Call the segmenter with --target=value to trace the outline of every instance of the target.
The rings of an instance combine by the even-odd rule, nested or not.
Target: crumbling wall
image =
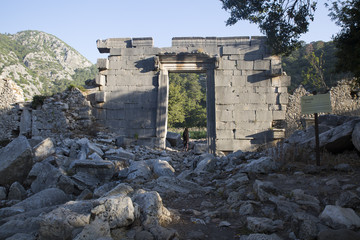
[[[13,81],[9,79],[0,79],[0,142],[5,141],[5,143],[10,139],[18,135],[19,121],[19,116],[18,112],[20,107],[16,104],[24,101],[24,97],[22,89]]]
[[[332,113],[326,113],[327,114],[332,114],[348,116],[360,116],[360,99],[358,94],[358,90],[353,80],[343,80],[338,82],[336,86],[332,87],[330,90]],[[286,114],[286,135],[289,136],[296,130],[303,129],[306,125],[307,120],[311,121],[315,117],[312,115],[307,115],[301,114],[301,97],[310,94],[301,84],[294,92],[292,95],[289,95],[289,103]],[[322,116],[324,113],[321,113]]]
[[[43,138],[50,137],[56,140],[60,140],[74,134],[84,132],[89,134],[93,131],[92,126],[94,118],[91,113],[91,107],[90,103],[86,98],[86,94],[82,93],[79,89],[73,88],[46,98],[36,106],[34,106],[30,103],[18,102],[8,106],[6,110],[1,111],[0,120],[0,132],[1,140],[6,142],[20,135],[23,135],[29,138]],[[14,96],[10,96],[11,94],[7,97],[14,100]]]

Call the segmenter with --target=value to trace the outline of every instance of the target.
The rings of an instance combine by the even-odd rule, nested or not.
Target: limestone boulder
[[[70,168],[70,170],[80,175],[87,175],[91,177],[95,178],[99,180],[99,182],[106,182],[110,180],[113,176],[115,169],[113,162],[104,160],[75,160],[71,163]]]
[[[346,229],[332,230],[334,229],[327,229],[329,230],[324,230],[320,232],[317,239],[320,240],[356,240],[360,239],[360,233],[356,232]]]
[[[5,147],[0,149],[0,185],[9,185],[16,181],[22,183],[25,179],[32,167],[33,161],[33,154],[32,149],[27,139],[23,136],[19,136],[19,137],[15,139],[11,142]]]
[[[172,132],[167,132],[166,139],[170,144],[173,147],[181,147],[182,145],[182,140],[180,134]]]
[[[281,240],[283,239],[279,237],[279,236],[274,233],[270,235],[266,234],[262,234],[256,233],[257,234],[252,234],[245,236],[247,235],[242,235],[240,238],[240,240]]]
[[[202,154],[200,158],[198,163],[194,171],[197,174],[199,174],[204,171],[209,171],[211,172],[215,170],[216,166],[216,161],[215,157],[211,154]]]
[[[102,220],[108,222],[110,228],[118,228],[125,227],[131,225],[134,221],[138,211],[134,206],[132,201],[130,197],[125,195],[121,194],[116,196],[105,197],[98,200],[99,204],[91,211],[93,215]]]
[[[32,192],[36,193],[48,188],[59,188],[68,194],[72,194],[75,192],[75,188],[76,184],[72,179],[65,175],[57,168],[47,162],[39,162],[34,165],[28,176],[28,181],[31,182],[31,188]]]
[[[65,239],[72,239],[72,234],[75,229],[82,228],[90,223],[91,213],[91,209],[96,206],[96,202],[88,201],[71,201],[64,204],[50,212],[46,214],[41,217],[40,227],[39,231],[40,239],[52,239],[56,240]]]
[[[26,191],[24,187],[19,183],[18,182],[14,182],[10,187],[9,190],[8,199],[11,200],[20,200],[20,201],[26,198]]]
[[[248,163],[241,164],[239,167],[240,171],[248,173],[267,173],[272,172],[279,168],[279,165],[270,157],[262,157],[258,159],[249,160]]]
[[[31,236],[35,235],[38,231],[40,227],[40,218],[38,217],[30,217],[30,218],[14,220],[7,221],[6,223],[0,226],[0,239],[9,239],[11,236],[12,238],[18,240],[22,238],[15,238],[15,235],[20,234],[28,234]],[[30,238],[24,238],[27,239],[32,239]]]
[[[158,193],[154,191],[149,192],[142,190],[138,190],[132,197],[134,203],[138,204],[141,210],[141,214],[140,218],[144,226],[149,226],[163,224],[171,222],[171,214],[168,209],[163,206],[162,199]]]
[[[128,171],[127,179],[132,180],[136,179],[143,180],[148,180],[152,178],[152,173],[151,169],[146,161],[142,160],[143,161],[131,161],[129,166]]]
[[[194,154],[198,154],[198,155],[208,152],[208,145],[205,143],[196,143],[193,148]]]
[[[5,187],[0,186],[0,200],[5,200],[7,197],[7,192]]]
[[[42,208],[56,205],[65,203],[69,200],[69,196],[65,194],[62,190],[55,188],[48,188],[31,196],[20,202],[10,207],[0,209],[0,218],[2,217],[6,217],[33,210]]]
[[[166,176],[173,177],[175,172],[175,169],[171,166],[169,162],[164,160],[158,159],[156,159],[152,161],[152,167],[154,174],[156,174],[158,176]]]
[[[81,232],[73,239],[76,240],[96,240],[106,238],[112,239],[111,236],[109,223],[107,221],[103,221],[102,219],[97,218],[89,224],[85,226]]]
[[[335,229],[345,228],[350,229],[356,229],[360,227],[360,217],[356,214],[354,210],[350,208],[343,208],[339,206],[329,205],[327,205],[319,217],[321,221],[325,223],[327,225]]]
[[[51,138],[47,138],[45,139],[35,146],[34,146],[33,150],[34,154],[34,161],[39,162],[43,160],[49,156],[55,153],[55,147],[53,142]]]
[[[283,221],[279,220],[276,220],[274,221],[268,218],[260,217],[247,217],[247,228],[252,231],[255,232],[260,233],[271,232],[269,233],[275,232],[282,229],[284,224]]]
[[[354,129],[352,133],[352,142],[355,147],[359,152],[360,150],[360,123],[357,123],[354,128]]]
[[[278,190],[274,185],[272,182],[263,181],[257,180],[256,179],[253,185],[254,192],[255,192],[260,200],[263,201],[269,200],[272,196],[277,196],[278,192]]]

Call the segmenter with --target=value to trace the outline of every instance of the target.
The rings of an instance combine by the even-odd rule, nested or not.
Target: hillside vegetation
[[[284,71],[291,77],[291,85],[289,88],[290,93],[301,84],[309,91],[324,91],[336,85],[337,82],[342,79],[351,77],[351,74],[341,73],[336,72],[336,63],[337,59],[335,54],[336,50],[334,43],[332,41],[328,42],[319,41],[306,44],[303,41],[301,47],[294,51],[288,56],[282,59]]]
[[[31,100],[32,96],[40,94],[45,95],[49,95],[53,93],[61,91],[71,84],[78,85],[83,85],[85,80],[94,78],[97,70],[95,66],[89,61],[74,49],[55,36],[43,32],[30,30],[16,33],[17,34],[0,34],[0,78],[13,80],[23,89],[24,93],[25,99]]]

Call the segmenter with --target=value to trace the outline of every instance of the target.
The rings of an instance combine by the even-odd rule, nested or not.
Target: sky
[[[222,9],[222,3],[218,0],[182,0],[178,1],[164,0],[31,0],[1,0],[0,33],[7,33],[14,34],[20,31],[29,30],[36,30],[45,32],[56,36],[75,49],[93,63],[97,62],[97,58],[107,58],[108,54],[99,54],[96,45],[96,39],[135,37],[152,37],[154,41],[154,47],[170,47],[172,37],[217,37],[240,36],[262,36],[257,26],[246,21],[242,21],[232,26],[226,26],[225,21],[229,18],[229,13]],[[307,43],[320,40],[329,41],[340,30],[328,16],[328,10],[323,6],[324,0],[319,0],[314,22],[310,23],[309,32],[300,38]]]

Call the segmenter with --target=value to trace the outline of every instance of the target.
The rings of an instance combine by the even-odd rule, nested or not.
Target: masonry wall
[[[159,129],[164,128],[163,123],[160,119],[159,113],[166,113],[160,108],[167,108],[167,100],[163,98],[164,91],[160,92],[158,88],[165,88],[165,97],[169,86],[159,84],[159,75],[162,65],[161,56],[188,54],[193,56],[206,54],[209,59],[217,59],[212,61],[214,66],[209,68],[213,75],[214,101],[214,121],[215,131],[214,136],[217,150],[227,151],[248,150],[277,138],[278,132],[283,130],[276,131],[274,123],[285,119],[286,104],[288,100],[287,88],[290,84],[290,77],[282,75],[280,57],[270,55],[269,50],[266,46],[264,37],[236,37],[218,38],[214,37],[204,38],[194,37],[192,38],[173,38],[172,47],[166,48],[154,48],[152,38],[126,38],[98,40],[97,44],[100,52],[109,54],[107,59],[99,59],[97,64],[100,71],[96,81],[99,87],[94,104],[96,117],[127,141],[136,140],[159,147],[165,147],[164,134],[159,134]],[[177,68],[183,68],[186,73],[186,61],[185,57],[183,61],[178,60],[174,62]],[[173,59],[182,59],[180,56]],[[166,101],[164,105],[162,101]]]

